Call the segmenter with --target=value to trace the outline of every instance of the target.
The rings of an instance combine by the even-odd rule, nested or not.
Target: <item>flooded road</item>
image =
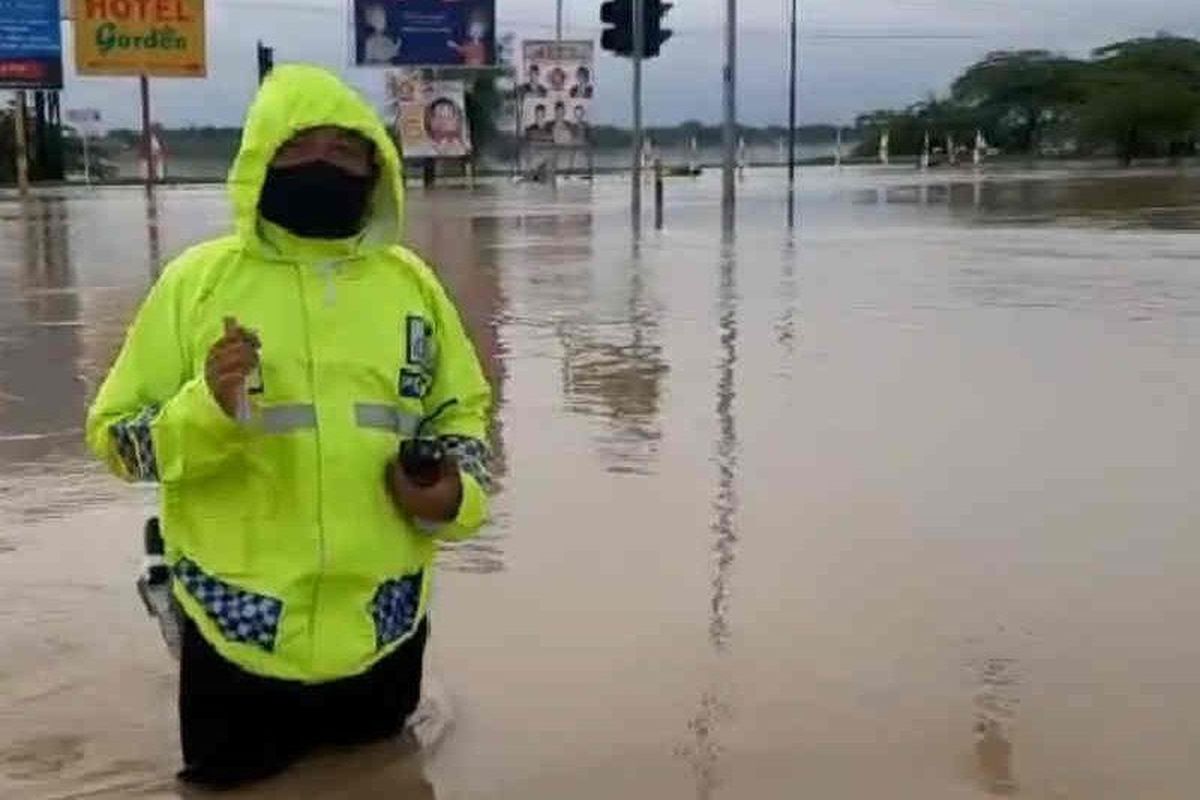
[[[498,394],[496,522],[481,539],[445,552],[433,623],[431,665],[454,697],[456,727],[435,753],[416,757],[398,745],[320,756],[241,797],[568,798],[1195,798],[1200,705],[1200,543],[1200,425],[1200,175],[1090,172],[917,175],[909,171],[805,170],[795,234],[786,231],[779,176],[749,173],[734,235],[721,233],[717,176],[668,183],[667,230],[630,236],[624,183],[500,186],[410,194],[410,236],[456,294]],[[228,210],[219,189],[170,189],[150,205],[138,191],[110,189],[0,202],[0,798],[178,797],[173,665],[135,595],[141,524],[155,497],[106,477],[82,452],[81,415],[159,264],[186,245],[224,229]]]

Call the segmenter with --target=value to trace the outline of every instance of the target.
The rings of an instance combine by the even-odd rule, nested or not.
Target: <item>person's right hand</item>
[[[259,364],[258,352],[259,340],[253,332],[239,325],[234,317],[226,317],[224,321],[225,328],[224,335],[210,349],[206,361],[205,378],[210,392],[225,413],[231,418],[236,418],[246,378]]]

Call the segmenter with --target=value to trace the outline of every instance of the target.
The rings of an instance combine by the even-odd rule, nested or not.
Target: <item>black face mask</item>
[[[374,176],[357,176],[327,162],[316,161],[291,167],[270,167],[260,195],[259,210],[263,218],[284,228],[296,235],[307,238],[334,239],[350,237],[362,230],[369,196],[374,183]]]

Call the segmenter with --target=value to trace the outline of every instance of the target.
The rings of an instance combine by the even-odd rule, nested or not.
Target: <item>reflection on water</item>
[[[1017,785],[1014,775],[1012,732],[1019,704],[1018,690],[1020,683],[1019,664],[1015,659],[1003,657],[984,658],[976,667],[975,680],[979,688],[974,700],[976,716],[974,726],[976,738],[975,750],[978,769],[985,788],[994,794],[1010,794],[1016,791]]]
[[[712,542],[708,632],[709,644],[718,657],[725,655],[730,647],[732,636],[730,621],[731,582],[738,540],[737,513],[738,444],[735,412],[738,323],[737,318],[736,253],[727,237],[720,257],[717,302],[717,326],[719,341],[716,389],[716,440],[713,457],[717,472],[716,490],[712,503]],[[716,678],[702,694],[697,711],[687,724],[694,741],[680,750],[680,754],[687,758],[692,768],[698,800],[710,800],[721,783],[719,764],[722,750],[718,735],[721,723],[729,718],[731,711],[723,696],[720,679]]]
[[[782,306],[774,326],[776,340],[784,352],[785,362],[790,360],[795,353],[796,345],[796,326],[798,290],[795,271],[797,255],[794,236],[789,236],[785,242],[782,252],[778,295]],[[786,375],[791,373],[785,370]]]
[[[644,262],[636,254],[624,270],[627,275],[613,291],[627,296],[627,304],[617,318],[593,322],[581,320],[578,324],[566,324],[560,327],[563,355],[562,388],[570,410],[604,419],[610,430],[596,437],[597,448],[604,454],[608,471],[648,475],[660,441],[659,418],[662,384],[668,371],[658,336],[657,312],[647,297]]]
[[[148,191],[145,196],[147,240],[148,244],[148,261],[151,279],[157,279],[161,271],[162,265],[161,238],[159,224],[158,195],[153,191]]]
[[[718,475],[717,488],[713,504],[712,532],[714,536],[709,638],[716,651],[723,652],[729,646],[730,638],[729,616],[730,582],[738,536],[736,518],[738,507],[737,487],[738,447],[734,405],[736,395],[735,376],[738,331],[736,293],[736,258],[732,251],[726,251],[721,257],[717,308],[720,343],[716,403],[718,437],[714,457]]]
[[[891,186],[852,189],[849,196],[857,205],[944,207],[953,217],[972,224],[1083,226],[1116,229],[1194,230],[1200,227],[1200,181],[1188,173],[1104,173],[1089,175],[1054,173],[1015,175],[960,172],[944,173],[931,172]]]
[[[19,272],[5,280],[6,290],[0,306],[0,384],[3,388],[3,435],[12,443],[23,443],[24,460],[39,460],[54,447],[53,437],[78,432],[78,409],[82,406],[83,387],[78,375],[80,304],[76,293],[69,242],[69,220],[62,199],[36,197],[27,202],[15,236],[12,223],[6,224],[5,251],[15,243],[20,247]],[[0,257],[7,261],[12,254],[6,251]]]
[[[701,696],[696,713],[688,720],[687,728],[692,741],[676,749],[676,754],[680,757],[687,759],[691,767],[697,800],[711,800],[721,784],[720,765],[722,750],[718,737],[718,727],[730,718],[730,711],[716,690],[705,690]]]
[[[500,238],[500,222],[496,217],[463,213],[461,206],[450,203],[451,197],[431,195],[425,204],[410,203],[408,233],[413,248],[430,261],[456,303],[493,391],[495,410],[489,432],[492,455],[491,468],[497,490],[502,491],[507,465],[503,423],[506,379],[506,348],[502,329],[507,311],[507,301],[502,284],[501,268],[492,245]],[[448,570],[479,574],[498,572],[504,569],[503,540],[507,526],[499,520],[472,541],[443,545],[440,563]]]
[[[20,217],[2,220],[3,236],[0,245],[0,262],[17,267],[0,273],[5,292],[0,300],[0,455],[0,471],[17,464],[32,464],[78,450],[78,439],[85,389],[79,370],[81,319],[70,248],[70,223],[65,202],[60,198],[35,196],[22,205]]]
[[[118,294],[82,285],[78,270],[94,268],[98,252],[90,223],[75,231],[81,202],[66,196],[36,195],[18,206],[19,214],[0,219],[0,284],[5,290],[0,302],[0,472],[9,479],[0,483],[0,512],[25,523],[68,516],[87,506],[112,500],[115,490],[83,451],[82,426],[86,405],[123,334],[126,311],[136,303],[141,290],[137,283],[120,298],[121,306],[111,318],[110,303]],[[152,197],[147,199],[146,213],[151,264],[157,264],[157,214]]]

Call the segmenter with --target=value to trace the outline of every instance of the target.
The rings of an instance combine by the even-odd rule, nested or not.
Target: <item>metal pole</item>
[[[90,131],[85,128],[83,132],[83,150],[85,177],[86,183],[90,186],[92,182],[91,171],[90,142]]]
[[[723,141],[724,147],[722,197],[723,210],[731,217],[734,208],[736,195],[736,154],[737,138],[736,85],[737,41],[737,0],[727,0],[726,21],[724,81],[724,122]]]
[[[515,107],[513,116],[515,121],[514,140],[515,146],[514,153],[513,178],[521,176],[522,164],[522,158],[524,151],[523,123],[524,94],[519,84],[514,91],[515,95]]]
[[[641,215],[641,165],[643,142],[642,101],[642,59],[645,48],[644,11],[644,0],[633,0],[632,9],[633,23],[633,138],[631,211],[636,224],[640,225]]]
[[[563,37],[563,0],[556,0],[556,41],[561,42]]]
[[[798,48],[798,8],[797,0],[791,0],[790,42],[789,89],[788,179],[788,218],[789,226],[794,225],[796,157],[797,76]]]
[[[149,194],[153,192],[156,174],[154,153],[152,143],[150,101],[148,76],[142,73],[139,77],[141,104],[142,130],[142,148],[146,166],[145,191]]]
[[[25,199],[29,192],[29,181],[27,143],[26,99],[26,91],[17,89],[14,116],[15,153],[17,180],[20,196]]]
[[[664,173],[662,160],[660,158],[655,160],[654,167],[654,172],[655,182],[654,189],[655,209],[654,214],[655,230],[662,230],[664,222]]]

